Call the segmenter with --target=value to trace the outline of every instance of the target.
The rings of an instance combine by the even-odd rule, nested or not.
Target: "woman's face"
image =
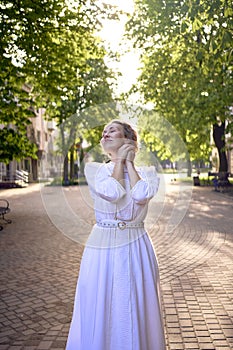
[[[123,126],[119,124],[115,123],[111,123],[104,128],[101,140],[101,144],[105,152],[109,154],[116,152],[121,146],[125,143],[126,139],[124,136],[124,133]]]

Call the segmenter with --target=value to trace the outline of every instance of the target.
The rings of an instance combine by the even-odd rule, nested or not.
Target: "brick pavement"
[[[148,220],[148,228],[157,253],[160,267],[163,307],[167,346],[167,350],[192,349],[201,349],[218,350],[233,348],[233,205],[233,199],[207,188],[194,188],[191,202],[183,221],[171,232],[165,232],[165,223],[174,206],[174,191],[177,185],[172,185],[163,209],[161,217],[155,225],[151,224],[158,203],[151,202]],[[57,200],[53,190],[48,189],[41,200],[39,185],[34,184],[24,189],[1,190],[0,196],[9,200],[12,211],[8,216],[13,222],[5,227],[0,233],[0,350],[64,350],[72,312],[74,295],[83,247],[62,234],[55,225],[58,219],[51,221],[47,214]],[[85,185],[81,190],[77,187],[63,188],[63,195],[73,212],[78,212],[81,219],[90,227],[94,221],[92,209],[88,204],[88,191]],[[46,208],[43,201],[48,201],[52,204]],[[81,225],[78,229],[84,229]]]

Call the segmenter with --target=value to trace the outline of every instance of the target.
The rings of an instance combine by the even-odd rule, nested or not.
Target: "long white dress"
[[[150,239],[144,228],[106,228],[95,224],[90,235],[85,247],[81,263],[74,305],[73,315],[67,342],[66,350],[165,350],[165,345],[159,293],[159,271],[156,256]],[[133,222],[141,222],[145,219],[149,200],[157,193],[159,182],[154,167],[137,169],[141,178],[134,187],[130,188],[127,171],[125,174],[125,188],[111,176],[113,168],[113,163],[102,164],[94,163],[86,163],[85,174],[94,202],[95,215],[97,223],[104,219],[116,219]]]

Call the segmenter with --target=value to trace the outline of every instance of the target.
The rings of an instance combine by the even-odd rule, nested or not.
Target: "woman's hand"
[[[118,150],[117,155],[117,159],[122,162],[125,163],[125,161],[133,161],[135,157],[135,146],[130,143],[124,143]]]
[[[135,149],[136,148],[133,149],[128,151],[127,157],[126,158],[126,162],[134,162],[135,156],[135,152],[136,154]]]
[[[128,148],[127,158],[126,156],[126,162],[134,162],[135,157],[136,153],[136,148],[134,142],[130,140],[128,140],[128,144],[132,147]]]
[[[128,171],[130,184],[132,188],[140,179],[140,177],[135,168],[134,163],[135,156],[136,150],[135,144],[128,140],[127,141],[126,143],[125,143],[118,149],[117,154],[117,160],[115,163],[114,169],[112,175],[115,179],[121,183],[123,187],[125,187],[124,174],[124,166],[126,166]]]

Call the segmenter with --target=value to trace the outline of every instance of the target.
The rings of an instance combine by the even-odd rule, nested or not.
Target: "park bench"
[[[10,212],[9,202],[5,199],[0,199],[0,219],[7,223],[11,223],[12,221],[8,219],[4,218],[6,217],[4,216]],[[1,224],[0,226],[0,230],[3,230],[3,226]]]

